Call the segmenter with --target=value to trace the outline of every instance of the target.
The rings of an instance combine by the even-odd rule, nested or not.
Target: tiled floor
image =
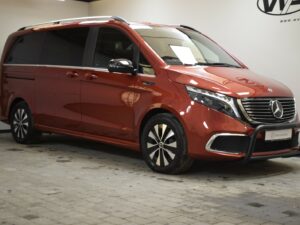
[[[277,224],[300,225],[300,158],[280,159],[246,165],[231,163],[207,163],[197,162],[190,173],[178,176],[172,176],[157,174],[150,171],[144,163],[139,154],[122,149],[93,142],[58,136],[46,136],[40,144],[24,146],[15,144],[9,134],[0,134],[0,225],[26,225],[63,224],[67,225],[102,224],[214,224],[222,225],[233,224]]]
[[[0,130],[7,129],[9,129],[9,126],[8,125],[1,122],[0,123]]]

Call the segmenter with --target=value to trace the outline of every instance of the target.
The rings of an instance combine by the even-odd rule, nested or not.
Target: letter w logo
[[[274,10],[275,5],[277,2],[278,1],[279,1],[280,7],[281,12],[284,8],[286,4],[285,5],[285,0],[270,0],[272,1],[270,3],[269,0],[263,0],[264,6],[265,11],[266,13],[271,12]],[[292,2],[292,0],[290,0],[288,1]]]
[[[258,0],[258,2],[257,4],[259,9],[263,12],[267,14],[276,15],[285,15],[297,12],[298,11],[300,11],[300,0]]]

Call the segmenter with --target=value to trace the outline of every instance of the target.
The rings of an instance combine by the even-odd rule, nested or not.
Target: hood
[[[217,67],[208,67],[198,66],[194,67],[178,66],[169,66],[165,69],[168,71],[169,78],[174,81],[185,85],[189,85],[209,90],[220,93],[237,98],[258,97],[293,97],[293,94],[288,87],[277,81],[263,76],[258,75],[254,73],[247,69],[241,68]]]

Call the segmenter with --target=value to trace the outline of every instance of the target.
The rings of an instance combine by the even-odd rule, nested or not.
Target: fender
[[[163,104],[158,103],[154,104],[146,110],[143,112],[142,116],[138,117],[141,119],[138,121],[137,120],[136,127],[140,128],[135,130],[135,137],[139,139],[142,127],[142,123],[146,121],[143,120],[149,115],[149,113],[153,112],[157,111],[159,114],[160,110],[163,114],[163,112],[167,112],[171,114],[176,117],[176,119],[180,122],[184,129],[185,130],[186,130],[186,126],[179,112],[172,107],[168,105],[164,104]]]

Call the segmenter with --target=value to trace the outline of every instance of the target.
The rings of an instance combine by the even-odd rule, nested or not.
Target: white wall
[[[281,19],[290,18],[300,18],[300,12],[294,14],[290,16],[270,16],[262,13],[256,6],[257,0],[249,0],[245,1],[237,0],[227,0],[225,1],[215,0],[122,0],[103,0],[90,4],[89,15],[116,15],[121,16],[131,21],[146,21],[173,24],[183,24],[192,26],[211,37],[240,59],[254,71],[260,74],[274,78],[288,85],[294,92],[298,101],[298,111],[300,108],[300,22],[280,23]]]
[[[24,26],[48,21],[58,19],[64,18],[77,17],[88,16],[88,4],[83,2],[68,0],[64,1],[52,0],[0,0],[0,26],[1,30],[0,37],[0,51],[2,54],[2,49],[8,35],[11,33]]]

